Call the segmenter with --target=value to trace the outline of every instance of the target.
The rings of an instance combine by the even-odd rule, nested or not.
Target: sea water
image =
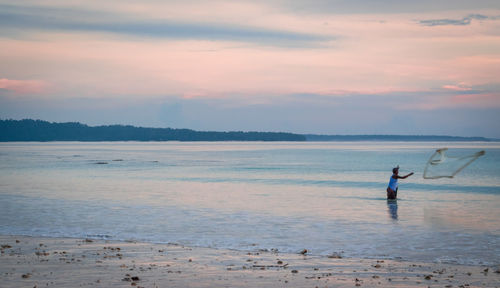
[[[345,257],[380,258],[479,265],[495,265],[500,263],[500,142],[463,142],[457,143],[355,142],[351,143],[319,142],[187,142],[52,142],[48,143],[0,143],[0,234],[60,237],[96,238],[115,240],[130,240],[251,251],[263,249],[296,253],[306,248],[313,255],[341,254]],[[486,155],[478,159],[452,179],[427,180],[421,177],[426,163],[436,149],[448,146],[450,154],[465,155],[485,149]],[[400,181],[397,202],[386,201],[386,187],[395,165],[400,165],[400,175],[414,171],[415,175]]]

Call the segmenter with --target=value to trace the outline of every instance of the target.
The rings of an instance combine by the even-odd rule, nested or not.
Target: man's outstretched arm
[[[413,172],[410,173],[404,176],[398,176],[399,179],[404,179],[414,174]]]

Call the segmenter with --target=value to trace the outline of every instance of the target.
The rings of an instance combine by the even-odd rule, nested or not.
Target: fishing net
[[[452,178],[463,169],[474,161],[481,156],[485,154],[485,150],[471,154],[459,157],[446,155],[447,148],[443,148],[437,150],[429,159],[424,170],[423,177],[425,179]]]

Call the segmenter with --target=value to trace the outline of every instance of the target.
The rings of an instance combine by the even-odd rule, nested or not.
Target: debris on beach
[[[438,270],[434,270],[433,273],[438,274],[444,274],[446,271],[446,269],[442,268],[444,269]]]
[[[300,253],[299,251],[299,254],[306,255],[307,252],[308,254],[308,250],[307,249],[303,249]]]
[[[335,259],[341,259],[343,258],[340,253],[336,253],[336,252],[332,254],[327,256],[328,258]]]
[[[107,249],[113,251],[119,251],[122,249],[119,247],[104,247],[102,248],[106,250]]]
[[[135,281],[133,282],[140,281],[140,278],[137,276],[131,276],[130,274],[126,274],[126,277],[121,280],[123,281],[130,282]]]
[[[25,273],[27,274],[23,274],[22,277],[22,278],[26,279],[31,277],[32,274],[30,273]]]
[[[283,264],[283,262],[281,261],[277,261],[278,265],[260,265],[256,264],[252,265],[252,268],[260,268],[261,270],[265,270],[267,268],[287,268],[288,264],[289,263]],[[256,263],[258,262],[253,262]]]

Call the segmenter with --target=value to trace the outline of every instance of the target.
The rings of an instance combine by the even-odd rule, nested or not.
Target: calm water
[[[0,143],[0,234],[100,238],[118,240],[134,240],[242,250],[277,249],[282,252],[297,252],[305,248],[313,254],[324,255],[340,252],[346,257],[392,258],[410,260],[492,265],[500,262],[500,143],[388,143],[384,142],[332,143],[245,143],[235,142],[213,143],[138,143],[134,142],[104,143],[70,143]],[[453,179],[426,180],[421,177],[424,167],[433,150],[449,146],[450,153],[465,154],[484,149],[487,154],[470,165]],[[388,203],[384,195],[393,165],[401,165],[400,174],[414,171],[416,175],[400,181],[399,200],[395,203]]]

